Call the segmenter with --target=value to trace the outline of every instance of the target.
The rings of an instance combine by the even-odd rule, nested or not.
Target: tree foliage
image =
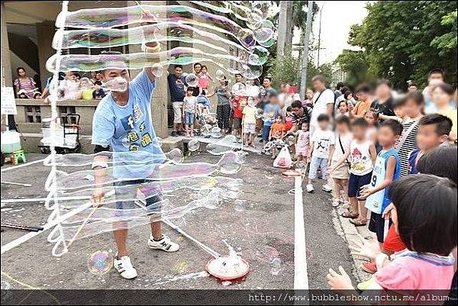
[[[351,61],[361,64],[363,59],[368,63],[367,75],[380,78],[389,78],[397,88],[405,88],[407,80],[413,80],[421,85],[425,85],[428,71],[433,68],[443,68],[446,72],[448,82],[456,84],[457,51],[456,46],[457,27],[456,14],[456,2],[452,1],[380,1],[367,5],[368,14],[361,24],[352,26],[349,36],[349,44],[361,48],[361,53],[350,53],[346,50],[340,59],[344,63]],[[364,75],[364,65],[358,65],[362,70],[357,73],[354,68],[346,66],[348,72],[354,77],[358,74]]]
[[[365,53],[362,51],[357,51],[345,49],[337,58],[335,63],[339,65],[342,70],[346,72],[346,83],[352,87],[356,87],[357,85],[361,83],[369,80],[368,72],[369,66],[366,57]]]

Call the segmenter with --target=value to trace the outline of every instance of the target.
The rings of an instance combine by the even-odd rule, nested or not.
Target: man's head
[[[175,65],[174,69],[174,73],[177,78],[180,78],[182,76],[183,72],[183,67],[180,65]]]
[[[429,114],[421,118],[419,122],[417,137],[416,136],[418,148],[423,151],[428,151],[434,148],[439,146],[447,141],[452,127],[452,120],[445,116],[438,114]]]
[[[270,88],[271,86],[272,78],[270,77],[264,77],[263,82],[263,86],[266,88]]]
[[[369,99],[371,91],[371,87],[367,84],[362,84],[358,85],[355,91],[355,94],[359,101],[365,101]]]
[[[303,116],[304,112],[304,110],[301,101],[297,100],[295,101],[293,101],[291,105],[291,111],[295,116],[299,117]]]
[[[326,81],[323,75],[318,75],[314,77],[313,76],[312,81],[313,87],[315,91],[319,91],[320,92],[326,89]]]
[[[388,80],[384,79],[377,81],[377,85],[375,93],[377,97],[377,98],[385,100],[391,96],[391,89],[392,91],[391,82]]]
[[[108,51],[106,52],[102,52],[103,57],[106,57],[105,62],[109,62],[109,67],[102,71],[102,78],[103,82],[108,89],[113,92],[123,92],[127,91],[130,81],[130,77],[129,72],[120,52],[112,51]]]
[[[424,97],[420,92],[416,91],[415,92],[411,92],[406,95],[404,103],[404,109],[405,115],[411,118],[414,118],[419,117],[424,106]]]
[[[377,139],[379,144],[383,147],[390,147],[394,146],[394,145],[399,138],[402,132],[403,128],[402,124],[396,120],[390,119],[389,120],[385,120],[380,126],[377,135]]]
[[[200,73],[201,69],[202,69],[202,65],[200,63],[196,63],[193,65],[194,71],[196,74]]]
[[[411,82],[408,84],[408,88],[407,89],[410,94],[410,92],[414,92],[418,91],[418,88],[416,83],[415,82]]]
[[[319,126],[321,130],[326,131],[324,130],[328,130],[330,121],[330,117],[326,114],[320,114],[317,119],[318,123]]]
[[[346,86],[345,85],[343,82],[338,82],[336,85],[336,90],[341,91],[341,93],[343,93],[342,88]]]
[[[278,95],[275,91],[271,90],[270,89],[267,93],[267,95],[269,103],[273,104],[277,104],[279,103],[278,99]]]
[[[439,68],[435,68],[431,70],[428,75],[428,84],[431,85],[436,85],[440,83],[444,82],[445,76],[445,74],[443,70]]]
[[[452,86],[446,83],[439,83],[432,88],[431,95],[432,102],[439,108],[445,107],[449,104],[452,99],[454,92],[454,91]]]
[[[244,77],[240,74],[239,73],[235,74],[235,81],[238,82],[242,82],[243,78]]]

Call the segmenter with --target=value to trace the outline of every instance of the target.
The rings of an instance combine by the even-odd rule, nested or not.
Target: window
[[[69,114],[74,114],[76,113],[76,109],[75,106],[59,106],[59,115],[63,124],[76,124],[76,118],[71,117],[71,122],[67,122],[67,117],[65,117]]]
[[[29,123],[41,123],[41,110],[40,106],[27,106],[25,110],[26,122]]]

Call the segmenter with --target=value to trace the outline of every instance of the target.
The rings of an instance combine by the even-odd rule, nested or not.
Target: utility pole
[[[288,2],[290,1],[280,1],[279,22],[278,29],[277,50],[277,56],[279,57],[283,57],[285,53],[285,47],[287,35],[288,27],[288,22],[287,18],[288,18],[287,14],[288,10]]]
[[[305,99],[307,76],[308,56],[309,40],[311,31],[312,23],[312,17],[314,1],[308,1],[307,9],[307,16],[306,27],[304,37],[304,45],[303,60],[301,78],[301,82],[300,95],[301,99]]]
[[[318,41],[317,59],[317,68],[321,67],[320,66],[320,59],[321,41],[321,34],[322,18],[322,14],[325,4],[324,2],[322,6],[320,9],[319,24]]]

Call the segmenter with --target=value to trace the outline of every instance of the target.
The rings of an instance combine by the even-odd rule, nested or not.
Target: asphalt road
[[[90,273],[87,266],[87,258],[96,251],[115,251],[111,234],[107,233],[98,235],[92,238],[77,240],[70,248],[70,252],[60,257],[52,257],[51,252],[52,245],[46,241],[47,232],[38,236],[2,255],[2,287],[21,289],[27,285],[35,288],[50,289],[124,289],[128,288],[141,289],[294,289],[294,195],[287,192],[294,188],[294,179],[280,175],[281,171],[272,167],[272,160],[267,156],[250,153],[241,171],[233,176],[244,180],[239,199],[246,201],[243,208],[229,200],[216,210],[200,209],[188,214],[184,219],[174,220],[188,233],[206,245],[223,254],[228,254],[223,238],[250,264],[250,272],[244,279],[232,283],[219,281],[205,272],[205,266],[211,256],[191,241],[164,225],[165,232],[182,247],[177,253],[167,253],[147,249],[146,242],[149,234],[147,226],[140,226],[130,230],[128,239],[132,262],[140,275],[134,280],[129,281],[120,278],[114,269],[101,277]],[[303,198],[306,245],[307,276],[310,289],[327,289],[325,276],[330,267],[337,268],[340,264],[349,272],[352,268],[352,261],[335,211],[330,202],[330,195],[317,189],[314,194],[304,194]],[[39,163],[12,171],[2,173],[2,180],[32,184],[32,188],[1,184],[1,199],[45,197],[44,183],[49,172],[48,168]],[[43,203],[20,203],[16,204],[2,204],[1,221],[36,226],[45,224],[50,212],[43,207]],[[16,229],[5,229],[1,234],[2,245],[26,233]],[[215,162],[219,159],[204,152],[188,157],[185,162],[200,161]],[[196,196],[190,192],[176,192],[169,200],[184,203]],[[40,159],[43,155],[28,155],[29,161]]]

